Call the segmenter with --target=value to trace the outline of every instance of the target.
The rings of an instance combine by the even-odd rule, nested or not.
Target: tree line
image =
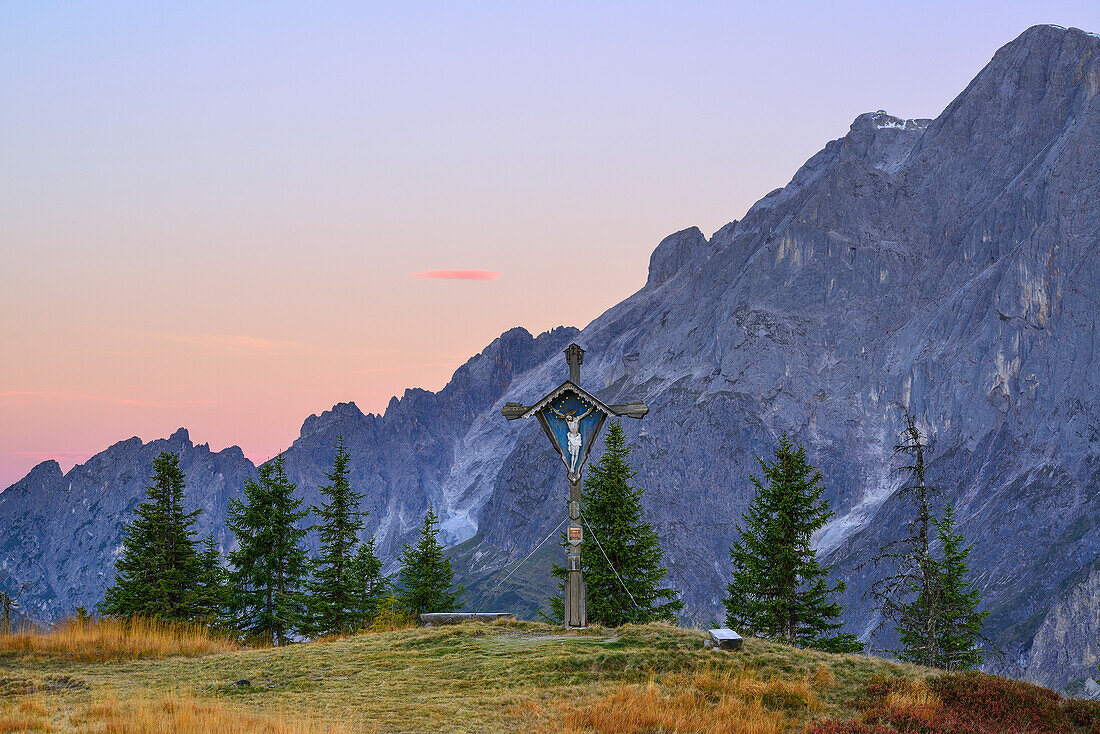
[[[461,607],[451,565],[438,538],[438,519],[430,505],[415,544],[404,546],[397,574],[385,576],[373,536],[358,541],[367,514],[349,480],[349,455],[342,439],[336,443],[333,466],[319,490],[325,501],[311,508],[319,523],[307,528],[299,525],[307,513],[286,475],[282,455],[259,467],[259,478],[245,483],[242,501],[231,500],[227,522],[238,542],[223,566],[212,536],[199,545],[191,535],[198,512],[183,511],[184,476],[175,454],[163,453],[154,462],[154,476],[132,522],[126,526],[115,579],[100,607],[100,613],[204,621],[271,644],[283,644],[295,638],[342,634],[368,628],[382,617],[411,619],[423,612],[455,611]],[[832,517],[821,472],[808,461],[804,450],[783,433],[771,460],[759,459],[760,475],[749,477],[755,493],[730,549],[731,571],[725,599],[726,624],[740,632],[806,647],[843,652],[863,651],[867,646],[841,627],[843,580],[830,581],[833,568],[819,563],[812,539]],[[893,623],[900,647],[890,651],[903,660],[948,669],[970,668],[982,663],[982,625],[989,612],[978,611],[982,596],[967,579],[969,547],[957,529],[954,508],[947,502],[936,518],[925,474],[926,441],[908,413],[896,453],[911,458],[902,494],[915,508],[906,536],[888,544],[864,566],[889,566],[891,571],[870,586],[883,625]],[[607,626],[656,621],[675,622],[684,605],[676,591],[668,587],[658,534],[642,514],[642,489],[633,485],[628,446],[620,422],[611,422],[602,456],[588,471],[581,496],[582,517],[590,538],[581,547],[589,621]],[[549,598],[546,620],[564,623],[564,600],[561,594]],[[319,533],[319,552],[310,558],[301,543],[310,530]],[[551,569],[563,592],[568,571],[556,563]]]
[[[759,459],[760,476],[749,477],[755,494],[737,529],[737,538],[730,549],[731,577],[723,603],[727,626],[748,634],[834,652],[863,652],[867,646],[851,633],[840,632],[843,607],[836,597],[847,589],[844,580],[829,581],[833,568],[819,564],[812,539],[834,515],[824,495],[823,475],[808,461],[804,450],[783,433],[771,461]],[[893,623],[900,647],[887,651],[906,661],[948,669],[967,669],[982,663],[982,625],[989,612],[979,611],[981,593],[967,580],[969,547],[957,529],[954,507],[946,502],[941,517],[934,517],[930,497],[934,490],[925,483],[925,457],[928,447],[912,416],[907,413],[897,453],[913,460],[902,468],[910,477],[901,494],[915,503],[915,514],[906,537],[888,544],[862,567],[890,565],[893,571],[872,584],[870,591],[882,619],[873,631]],[[609,626],[652,621],[674,622],[683,605],[676,592],[662,585],[667,572],[656,532],[642,517],[640,489],[629,484],[636,473],[627,462],[629,452],[620,423],[613,422],[607,436],[604,454],[585,479],[582,503],[584,520],[593,537],[581,546],[589,620]],[[547,621],[564,622],[564,600],[560,594],[550,599]],[[566,567],[555,564],[552,570],[564,592]]]
[[[823,494],[822,474],[807,461],[805,450],[782,435],[772,461],[759,460],[764,481],[751,477],[757,492],[738,529],[740,537],[730,549],[733,573],[724,599],[728,625],[748,632],[802,646],[842,652],[863,651],[866,646],[850,633],[839,633],[842,605],[834,598],[847,587],[842,579],[829,586],[831,568],[819,565],[811,540],[833,515]],[[905,413],[902,440],[895,448],[895,453],[912,458],[912,463],[902,467],[911,480],[902,488],[901,497],[914,501],[915,515],[908,524],[908,535],[889,543],[858,569],[890,566],[892,572],[872,583],[869,592],[882,619],[871,632],[893,623],[900,647],[886,650],[902,660],[945,669],[967,669],[982,663],[982,625],[989,612],[978,610],[982,595],[967,578],[970,549],[957,529],[954,507],[946,502],[940,518],[934,517],[929,496],[935,491],[925,482],[926,441],[910,414]]]
[[[131,522],[124,526],[122,548],[115,564],[115,578],[98,610],[108,616],[143,616],[169,621],[192,621],[213,625],[246,639],[278,645],[300,638],[352,633],[369,628],[379,620],[412,619],[421,613],[457,610],[462,589],[453,589],[453,570],[438,538],[438,518],[429,504],[416,544],[403,546],[400,569],[392,576],[384,575],[373,534],[359,541],[367,513],[359,509],[363,494],[354,490],[349,480],[350,456],[342,438],[336,442],[332,468],[319,490],[324,501],[310,509],[319,521],[306,528],[300,522],[309,514],[286,472],[282,454],[260,466],[257,478],[246,481],[240,500],[231,500],[226,523],[237,539],[237,547],[222,560],[212,534],[199,543],[192,530],[200,511],[184,511],[185,477],[175,453],[165,452],[154,459],[152,478]],[[310,531],[318,533],[319,551],[312,558],[302,543]]]

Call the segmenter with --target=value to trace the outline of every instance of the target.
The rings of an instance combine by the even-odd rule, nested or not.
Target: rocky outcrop
[[[1051,606],[1034,636],[1028,651],[1018,665],[1019,673],[1024,677],[1036,679],[1053,670],[1061,671],[1065,682],[1087,681],[1096,676],[1100,657],[1100,562],[1080,582],[1076,583]]]
[[[707,239],[697,227],[692,227],[668,236],[658,244],[651,256],[646,287],[656,287],[663,284],[687,264],[707,258],[709,245]]]

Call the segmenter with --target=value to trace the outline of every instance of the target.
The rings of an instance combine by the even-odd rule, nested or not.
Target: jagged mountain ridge
[[[256,475],[254,466],[237,446],[213,453],[207,444],[193,445],[187,431],[181,428],[168,438],[143,443],[138,437],[119,442],[63,474],[56,461],[41,462],[23,479],[0,493],[0,585],[14,591],[25,584],[26,588],[18,604],[27,615],[38,620],[51,619],[80,605],[92,610],[102,599],[104,590],[113,576],[113,564],[121,543],[121,526],[141,501],[152,470],[153,459],[165,450],[177,453],[187,477],[186,503],[190,509],[202,509],[195,528],[200,537],[212,533],[223,548],[230,539],[224,521],[230,497],[239,497],[245,480]]]
[[[200,537],[212,532],[223,551],[234,547],[234,539],[224,523],[229,499],[239,499],[245,481],[256,476],[255,467],[236,446],[217,452],[191,442],[188,432],[182,428],[169,438],[144,443],[135,437],[116,444],[63,474],[56,461],[43,461],[24,478],[0,493],[0,585],[15,588],[28,585],[20,605],[35,618],[49,620],[80,605],[94,609],[113,575],[113,561],[120,547],[122,526],[144,496],[154,457],[163,451],[178,452],[187,480],[186,507],[202,510],[195,530]],[[375,532],[382,557],[394,558],[431,502],[445,519],[445,538],[453,544],[474,535],[469,515],[480,499],[475,486],[469,494],[443,486],[453,464],[452,444],[463,436],[463,428],[493,404],[515,377],[565,347],[578,330],[562,327],[535,337],[522,328],[511,329],[462,366],[439,393],[409,388],[401,399],[392,399],[383,415],[364,414],[351,402],[305,419],[298,439],[284,452],[288,477],[297,482],[306,506],[321,502],[317,488],[324,483],[338,436],[342,435],[354,454],[350,476],[357,489],[366,493],[362,508],[370,512],[366,532]]]
[[[846,616],[850,630],[865,634],[877,621],[862,595],[869,578],[857,565],[905,523],[890,456],[901,410],[912,409],[935,444],[930,476],[958,506],[962,530],[975,545],[974,568],[993,614],[988,627],[1008,654],[996,670],[1060,687],[1086,676],[1100,658],[1096,571],[1100,566],[1100,407],[1097,403],[1095,318],[1100,307],[1100,210],[1096,195],[1100,179],[1100,38],[1080,31],[1038,25],[1004,47],[936,120],[901,120],[879,112],[858,117],[846,136],[825,146],[790,181],[708,239],[694,227],[669,236],[653,251],[647,285],[578,333],[562,331],[536,338],[510,331],[482,355],[515,342],[526,356],[494,372],[498,358],[472,359],[438,395],[413,390],[378,418],[345,404],[308,421],[287,455],[294,479],[315,488],[339,432],[353,445],[356,486],[367,492],[372,525],[391,554],[429,500],[443,509],[448,540],[475,547],[466,578],[480,579],[532,549],[561,519],[564,490],[559,463],[535,425],[505,424],[497,411],[505,400],[533,401],[565,376],[559,349],[574,339],[588,350],[582,380],[608,402],[645,398],[653,411],[643,422],[626,422],[647,508],[668,553],[670,577],[699,619],[713,618],[726,581],[729,543],[749,498],[748,476],[782,430],[794,434],[822,469],[836,516],[819,545],[850,583]],[[0,517],[11,518],[7,493],[58,473],[40,467],[0,496]],[[20,579],[6,547],[16,533],[5,532],[3,569]]]

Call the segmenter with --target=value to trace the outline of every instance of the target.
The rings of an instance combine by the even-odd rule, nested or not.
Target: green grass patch
[[[688,706],[699,722],[750,711],[781,731],[799,732],[808,723],[819,719],[850,720],[863,716],[871,680],[922,680],[933,674],[926,669],[863,656],[824,653],[751,638],[736,653],[703,650],[704,633],[663,624],[628,625],[618,629],[591,628],[577,633],[541,623],[513,621],[399,630],[277,648],[217,652],[193,657],[81,661],[65,656],[0,656],[0,697],[12,702],[27,694],[40,697],[56,722],[67,712],[80,712],[107,695],[124,702],[132,698],[183,695],[197,707],[207,702],[259,717],[291,717],[352,731],[405,732],[557,732],[563,720],[581,722],[592,731],[625,724],[615,716],[615,702],[634,701],[658,721],[665,701]],[[1073,711],[1078,718],[1092,716],[1089,710]]]

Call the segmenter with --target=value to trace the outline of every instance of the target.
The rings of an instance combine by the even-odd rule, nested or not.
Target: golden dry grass
[[[906,683],[902,683],[888,694],[885,702],[887,711],[891,714],[931,722],[942,705],[940,698],[933,692],[923,680],[916,680]]]
[[[205,626],[189,623],[165,622],[135,618],[122,620],[110,619],[87,621],[69,619],[46,631],[25,630],[11,636],[0,636],[0,655],[9,654],[37,656],[63,656],[70,659],[88,662],[133,658],[161,658],[173,656],[195,656],[239,650],[240,646],[228,638],[214,634]]]
[[[14,699],[0,698],[0,734],[9,734],[39,731],[48,732],[53,730],[49,722],[49,712],[43,699],[39,697],[19,697]]]
[[[712,704],[699,694],[688,692],[670,693],[654,682],[643,686],[624,685],[616,691],[564,716],[562,730],[571,734],[594,732],[610,732],[634,733],[660,731],[706,734],[781,734],[790,730],[786,715],[765,709],[758,701],[746,701],[733,697],[725,697]]]
[[[653,732],[689,732],[701,734],[778,734],[798,730],[802,718],[811,713],[821,711],[824,707],[811,688],[809,677],[794,680],[776,677],[762,680],[755,672],[726,670],[705,666],[688,673],[671,673],[642,684],[624,684],[609,694],[589,699],[578,706],[557,704],[555,708],[561,722],[547,727],[552,731],[562,731],[567,734]]]
[[[396,630],[283,647],[223,651],[220,645],[205,646],[194,656],[123,656],[116,652],[78,655],[25,653],[0,653],[0,702],[30,696],[48,704],[50,732],[107,732],[108,703],[117,700],[117,734],[130,734],[124,722],[146,715],[129,701],[147,701],[146,708],[185,690],[196,705],[222,707],[234,718],[260,728],[273,721],[282,726],[343,726],[350,732],[482,734],[561,731],[567,718],[573,731],[623,731],[622,711],[636,711],[635,731],[690,731],[779,732],[800,733],[808,720],[824,717],[851,718],[859,713],[850,703],[873,675],[921,676],[921,669],[855,655],[835,655],[749,638],[740,652],[708,652],[702,648],[704,633],[661,624],[591,629],[578,633],[527,621]],[[40,721],[40,711],[0,705],[0,715]],[[46,649],[41,640],[27,649]]]
[[[189,694],[171,693],[155,698],[146,697],[121,700],[116,693],[108,692],[70,710],[52,710],[41,697],[22,697],[11,700],[0,699],[0,734],[79,732],[83,734],[348,734],[342,727],[321,725],[307,718],[299,718],[283,715],[259,715],[216,701],[199,699]]]
[[[823,664],[818,667],[815,671],[812,678],[813,685],[818,688],[829,689],[837,686],[837,680],[835,675],[830,667]]]

